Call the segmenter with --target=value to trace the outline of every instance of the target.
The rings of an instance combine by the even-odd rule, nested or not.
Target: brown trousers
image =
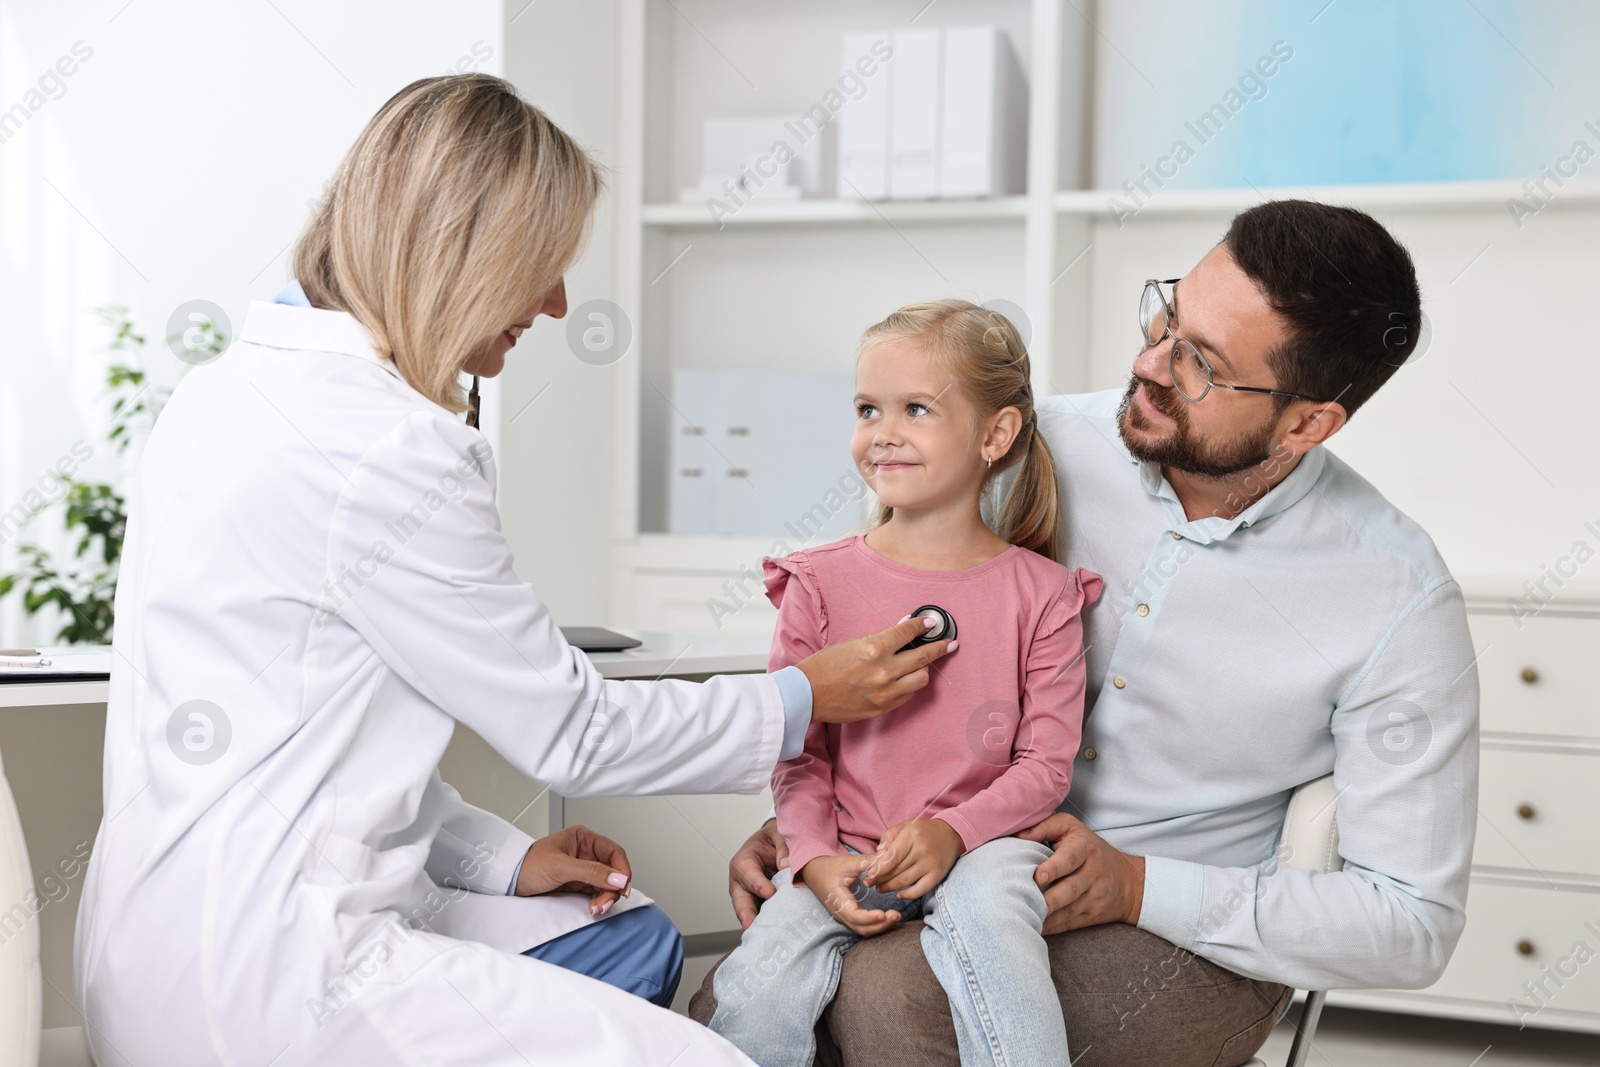
[[[1073,1067],[1237,1067],[1248,1062],[1265,1041],[1293,991],[1283,985],[1247,979],[1181,949],[1152,934],[1124,924],[1111,924],[1047,936],[1053,976],[1064,1013]],[[858,942],[845,956],[837,994],[817,1025],[818,1064],[835,1067],[960,1067],[947,997],[924,958],[919,939],[922,922],[908,922],[883,935]],[[707,1025],[715,1010],[712,970],[689,1004],[693,1019]]]

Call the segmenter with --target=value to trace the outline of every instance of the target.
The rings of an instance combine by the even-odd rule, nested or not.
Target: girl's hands
[[[896,892],[901,899],[917,899],[929,892],[942,882],[966,848],[956,830],[940,818],[908,820],[887,829],[880,840],[878,851],[870,856],[871,866],[864,878],[865,883],[883,892]]]
[[[874,862],[872,855],[842,855],[838,856],[820,856],[809,861],[799,873],[802,879],[836,920],[861,937],[875,936],[888,930],[900,920],[900,914],[892,910],[870,910],[862,908],[853,893],[853,882]]]
[[[631,868],[622,846],[580,825],[573,825],[536,840],[527,852],[518,876],[515,892],[517,896],[540,895],[556,891],[586,893],[591,897],[590,915],[602,915],[623,895],[630,892]]]

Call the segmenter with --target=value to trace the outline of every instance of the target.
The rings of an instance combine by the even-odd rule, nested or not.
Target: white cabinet
[[[798,541],[802,527],[817,541],[832,540],[861,526],[866,485],[854,469],[848,445],[853,425],[853,378],[847,373],[790,372],[752,369],[722,370],[678,369],[674,375],[670,518],[670,532],[735,536],[781,535]],[[820,524],[807,519],[817,502],[844,497],[854,506],[824,507]]]
[[[763,372],[851,375],[860,334],[899,305],[947,296],[1025,307],[1038,394],[1083,388],[1085,321],[1074,313],[1055,331],[1054,310],[1075,311],[1088,289],[1085,269],[1063,270],[1082,249],[1084,222],[1058,213],[1056,195],[1079,184],[1088,146],[1083,132],[1092,27],[1063,0],[945,0],[918,11],[894,0],[814,0],[753,4],[745,0],[621,0],[618,145],[611,186],[617,209],[618,303],[635,325],[633,352],[610,368],[616,396],[612,514],[615,545],[611,624],[634,625],[677,609],[639,596],[653,590],[679,595],[656,579],[671,574],[713,590],[736,577],[745,558],[725,551],[712,574],[695,563],[727,537],[792,538],[784,524],[825,498],[826,487],[727,474],[756,438],[682,432],[707,420],[673,400],[680,374]],[[843,182],[834,199],[749,200],[712,212],[679,196],[702,179],[707,118],[787,115],[786,138],[833,130]],[[970,195],[924,200],[862,200],[883,193],[891,167],[920,195],[938,196],[939,148],[945,139],[957,140],[956,174]],[[801,425],[794,431],[837,452],[839,474],[849,473],[848,426]],[[935,101],[954,92],[962,138],[948,138]],[[902,121],[909,133],[886,153],[884,130]],[[647,540],[651,573],[629,570]],[[842,519],[826,535],[838,537],[858,523]],[[959,53],[953,66],[940,59],[951,46]]]

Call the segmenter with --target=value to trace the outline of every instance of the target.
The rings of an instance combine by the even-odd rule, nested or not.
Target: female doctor
[[[309,306],[253,303],[236,343],[217,361],[187,374],[151,434],[135,488],[121,572],[104,771],[104,812],[77,924],[76,975],[87,1035],[101,1067],[275,1064],[686,1065],[749,1063],[731,1044],[619,987],[670,997],[671,974],[616,974],[610,963],[660,939],[664,920],[634,892],[621,848],[579,827],[536,841],[500,818],[467,805],[436,771],[456,723],[467,724],[527,776],[571,796],[760,791],[778,759],[798,754],[809,721],[845,722],[884,713],[922,686],[944,642],[897,654],[925,625],[910,619],[874,637],[832,647],[777,675],[647,683],[603,681],[586,657],[566,644],[534,590],[517,578],[496,510],[494,461],[482,436],[463,422],[462,372],[492,376],[536,316],[565,314],[563,275],[578,254],[601,184],[598,168],[571,139],[496,77],[468,75],[418,81],[391,98],[357,139],[299,240],[292,263]],[[632,738],[596,760],[584,736],[595,728]],[[577,502],[551,502],[552,521]]]

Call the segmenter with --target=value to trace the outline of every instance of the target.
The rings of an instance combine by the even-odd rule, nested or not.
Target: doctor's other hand
[[[591,897],[590,915],[605,914],[619,897],[630,891],[632,872],[625,852],[617,843],[579,824],[559,830],[535,841],[526,854],[517,878],[516,896],[532,896],[555,892],[585,893]]]
[[[809,679],[813,696],[812,722],[844,723],[877,717],[901,705],[930,680],[929,664],[958,646],[955,640],[934,642],[901,652],[903,647],[935,625],[931,619],[909,617],[883,632],[834,644],[815,653],[796,664]]]
[[[809,861],[800,873],[802,879],[836,920],[861,937],[872,937],[887,931],[901,919],[900,913],[891,909],[865,909],[854,894],[856,880],[880,857],[870,854],[847,855],[819,856]]]
[[[1141,914],[1145,872],[1145,857],[1127,854],[1115,848],[1073,816],[1057,812],[1034,827],[1018,832],[1016,837],[1052,845],[1055,853],[1036,868],[1035,882],[1043,888],[1048,911],[1042,932],[1048,934],[1115,922],[1137,925]]]
[[[778,870],[788,866],[788,846],[778,829],[775,819],[769,819],[735,854],[729,864],[729,895],[742,930],[748,929],[756,917],[761,901],[772,896],[776,889],[770,879]]]

